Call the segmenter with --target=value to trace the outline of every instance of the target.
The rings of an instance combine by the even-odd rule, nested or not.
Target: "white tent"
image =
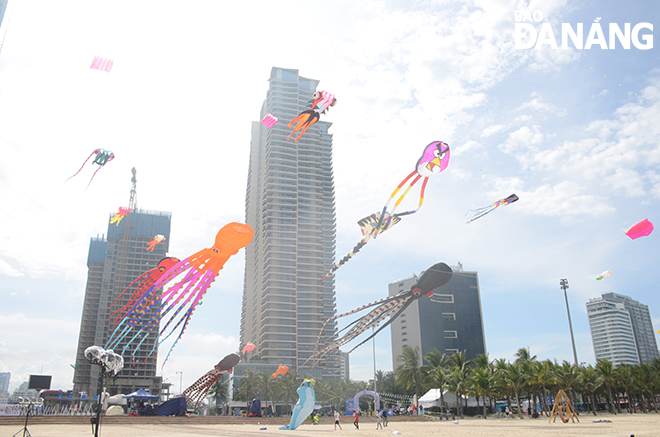
[[[441,396],[440,393],[440,389],[431,389],[419,399],[418,403],[426,409],[433,406],[441,406],[440,403]],[[450,408],[456,408],[456,394],[452,392],[445,391],[443,395],[444,401],[448,406]],[[476,407],[477,403],[476,399],[472,397],[467,397],[467,407]],[[461,406],[465,405],[464,396],[462,396],[461,401]]]

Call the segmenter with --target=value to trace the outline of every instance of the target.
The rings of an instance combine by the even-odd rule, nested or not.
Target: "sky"
[[[440,139],[451,146],[448,170],[429,179],[423,207],[366,247],[336,273],[337,310],[341,313],[386,296],[388,284],[411,276],[440,261],[478,272],[488,357],[511,359],[522,346],[541,359],[574,360],[561,279],[569,280],[568,296],[579,362],[595,363],[585,304],[605,292],[618,292],[648,305],[656,330],[660,328],[660,297],[656,271],[660,260],[657,233],[633,241],[623,233],[640,220],[660,221],[660,64],[653,29],[660,19],[660,2],[535,0],[267,2],[81,1],[10,0],[0,37],[0,371],[12,372],[10,392],[33,374],[53,374],[52,389],[71,389],[87,270],[86,263],[90,238],[106,234],[110,215],[129,203],[131,168],[137,168],[137,204],[142,209],[172,212],[170,255],[182,258],[211,245],[218,230],[229,221],[244,221],[251,123],[258,120],[272,67],[292,68],[337,96],[337,105],[322,118],[332,123],[337,232],[336,257],[341,258],[362,238],[356,221],[381,209],[397,184],[411,171],[426,145]],[[238,349],[245,251],[228,261],[160,374],[178,391],[194,382],[225,355]],[[549,25],[559,44],[554,49],[546,33],[533,48],[515,47],[516,17],[539,32]],[[367,380],[373,376],[373,345],[368,342],[350,355],[352,380]],[[101,169],[87,189],[92,166],[65,183],[96,147],[112,150],[117,157]],[[390,333],[386,329],[375,340],[376,368],[392,371]],[[470,211],[515,193],[521,199],[467,225]],[[629,49],[608,43],[610,23],[636,28]],[[561,43],[562,23],[584,27],[583,47]],[[88,68],[95,55],[115,61],[110,73]],[[420,193],[413,188],[400,208],[415,208]],[[611,269],[611,278],[596,282],[595,277]],[[602,26],[604,39],[593,33],[596,22]]]

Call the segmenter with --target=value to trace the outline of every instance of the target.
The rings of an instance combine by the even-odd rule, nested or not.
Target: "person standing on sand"
[[[379,411],[377,409],[375,412],[377,423],[377,430],[379,429],[383,429],[383,426],[381,422],[381,415]]]
[[[335,424],[334,429],[335,431],[338,425],[340,429],[341,431],[342,429],[342,428],[340,424],[340,415],[338,411],[336,409],[334,412]]]
[[[382,411],[382,415],[384,419],[384,427],[388,427],[388,413],[387,408],[384,408]]]
[[[357,408],[355,411],[354,409],[354,415],[353,413],[354,421],[354,425],[359,431],[359,416]]]

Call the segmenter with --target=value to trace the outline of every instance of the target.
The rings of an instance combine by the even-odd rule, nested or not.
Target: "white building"
[[[606,359],[616,366],[620,364],[636,365],[640,363],[630,316],[623,303],[613,301],[604,297],[589,300],[586,305],[596,360]]]

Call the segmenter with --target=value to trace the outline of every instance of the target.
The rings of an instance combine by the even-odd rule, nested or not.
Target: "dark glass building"
[[[455,267],[452,279],[445,285],[434,290],[434,295],[430,298],[423,296],[411,304],[391,325],[393,364],[395,369],[400,363],[398,359],[405,346],[420,346],[421,358],[434,349],[448,355],[465,350],[467,360],[486,353],[485,338],[477,272],[467,272]],[[413,277],[389,284],[389,296],[411,289],[419,277]]]

